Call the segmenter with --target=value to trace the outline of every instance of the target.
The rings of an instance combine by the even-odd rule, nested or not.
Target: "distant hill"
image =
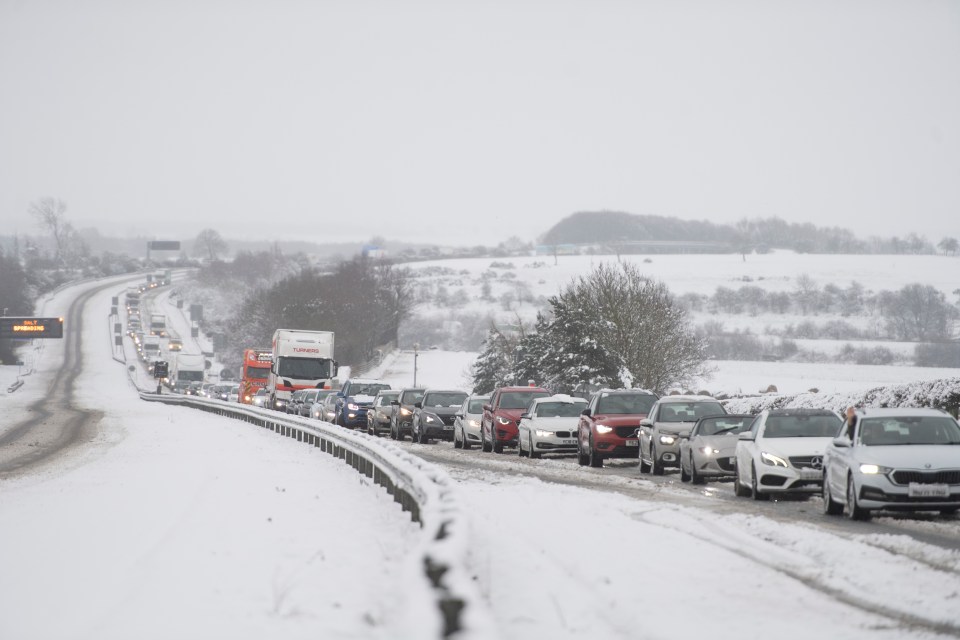
[[[924,238],[912,233],[905,237],[859,239],[849,230],[836,227],[818,227],[809,223],[800,224],[788,223],[776,217],[763,219],[743,220],[733,225],[650,215],[642,215],[612,211],[577,212],[565,218],[551,228],[538,239],[540,245],[619,245],[631,243],[657,242],[674,243],[716,243],[725,245],[736,251],[764,251],[772,249],[789,249],[806,253],[878,253],[925,254],[934,252],[934,246]]]

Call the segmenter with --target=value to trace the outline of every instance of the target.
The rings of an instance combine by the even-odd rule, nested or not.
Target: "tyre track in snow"
[[[123,286],[121,282],[113,281],[80,293],[70,304],[64,319],[64,360],[54,377],[44,397],[30,405],[29,410],[32,415],[16,424],[0,436],[0,479],[14,476],[55,460],[69,450],[91,439],[103,414],[99,411],[79,408],[74,403],[75,380],[83,373],[84,363],[82,348],[83,317],[86,304],[96,295],[107,289]]]

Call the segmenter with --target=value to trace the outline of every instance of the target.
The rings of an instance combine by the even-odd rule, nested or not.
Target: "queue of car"
[[[824,514],[866,519],[876,510],[933,510],[948,514],[960,512],[960,423],[944,411],[933,409],[857,409],[844,418],[832,411],[820,409],[771,409],[757,414],[728,414],[720,401],[705,395],[659,395],[644,389],[600,389],[586,398],[550,392],[546,387],[503,386],[489,395],[470,394],[462,390],[416,387],[393,389],[381,380],[355,379],[343,390],[304,390],[296,393],[288,411],[376,435],[389,433],[391,438],[429,444],[436,440],[449,441],[458,449],[502,453],[505,448],[514,448],[520,457],[540,458],[546,454],[575,455],[580,466],[602,467],[605,459],[621,458],[637,460],[639,472],[663,476],[669,468],[678,468],[680,481],[696,484],[721,480],[732,481],[734,495],[764,501],[778,495],[822,496]]]

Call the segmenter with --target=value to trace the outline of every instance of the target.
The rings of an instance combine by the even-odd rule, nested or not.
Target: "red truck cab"
[[[483,414],[481,424],[482,451],[502,453],[505,446],[516,447],[518,443],[518,424],[521,414],[526,411],[533,399],[552,395],[547,389],[531,386],[522,387],[503,387],[496,390],[492,393],[489,403],[483,405]]]

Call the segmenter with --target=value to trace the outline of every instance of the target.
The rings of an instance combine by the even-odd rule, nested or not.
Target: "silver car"
[[[848,416],[838,436],[828,443],[824,452],[823,511],[829,515],[840,515],[845,509],[850,519],[868,519],[874,510],[922,511],[927,510],[949,515],[960,510],[960,425],[951,415],[936,409],[880,409],[858,409]]]
[[[479,446],[481,442],[481,423],[483,411],[483,405],[489,401],[490,395],[472,395],[468,397],[455,415],[454,428],[454,447],[469,450],[475,444]]]
[[[694,484],[700,484],[711,478],[733,478],[735,471],[735,452],[739,433],[748,430],[755,416],[746,414],[738,414],[700,418],[689,433],[681,432],[679,445],[681,481],[690,481]]]
[[[395,408],[391,401],[398,399],[401,390],[380,390],[377,394],[368,410],[366,414],[367,420],[367,433],[370,435],[378,435],[382,432],[389,432],[391,422]]]
[[[718,401],[706,396],[691,396],[676,395],[661,397],[652,407],[647,417],[641,420],[639,429],[640,467],[641,472],[651,472],[655,475],[663,475],[666,467],[679,467],[679,451],[680,433],[691,429],[698,419],[704,417],[725,415],[726,411]]]

